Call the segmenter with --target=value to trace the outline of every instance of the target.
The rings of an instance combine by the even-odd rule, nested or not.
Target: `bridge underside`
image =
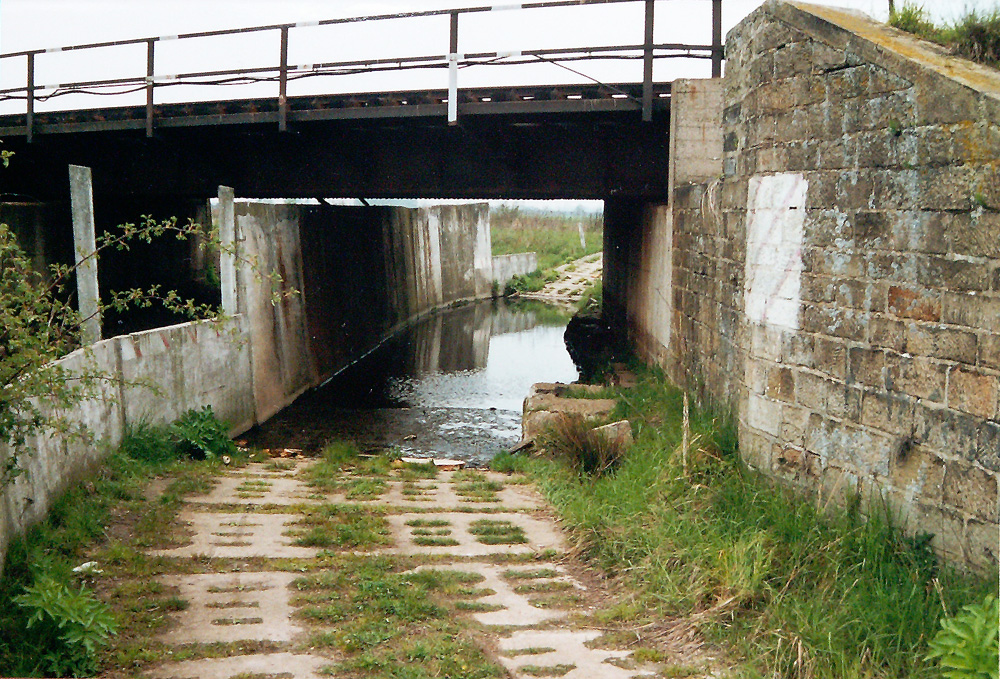
[[[643,122],[635,99],[583,96],[549,100],[484,96],[461,104],[459,125],[448,126],[441,102],[402,106],[397,98],[359,107],[292,107],[287,132],[279,132],[274,111],[240,111],[214,114],[192,109],[160,123],[151,139],[128,109],[80,112],[86,120],[48,122],[38,127],[32,144],[15,135],[17,120],[0,118],[0,128],[6,132],[5,147],[16,152],[14,167],[3,174],[3,192],[20,194],[40,200],[64,199],[68,191],[67,164],[93,167],[95,195],[106,197],[210,197],[220,184],[234,187],[237,197],[290,198],[298,197],[600,199],[627,197],[656,199],[666,197],[669,136],[669,97],[657,97],[652,122]]]

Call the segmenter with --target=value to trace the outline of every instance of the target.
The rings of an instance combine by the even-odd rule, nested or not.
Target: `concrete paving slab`
[[[274,558],[312,558],[319,552],[316,548],[300,547],[292,544],[293,538],[283,535],[299,517],[287,514],[236,514],[182,511],[179,518],[190,525],[194,532],[191,544],[179,548],[152,550],[147,553],[156,556],[181,557],[203,555],[215,558],[267,557]]]
[[[630,653],[626,651],[605,650],[588,648],[585,644],[601,636],[604,632],[593,630],[576,631],[560,630],[524,630],[500,640],[498,645],[501,653],[534,648],[551,648],[555,650],[545,653],[519,655],[512,657],[500,655],[500,662],[518,679],[528,679],[538,675],[520,671],[530,666],[538,667],[575,666],[568,673],[560,675],[566,679],[630,679],[634,677],[654,675],[655,671],[643,669],[626,670],[609,663],[608,660],[625,659]]]
[[[308,485],[294,478],[277,475],[266,476],[249,474],[219,476],[216,485],[208,494],[187,496],[184,500],[189,503],[275,505],[283,506],[321,502],[322,498],[310,497],[316,494]]]
[[[486,556],[496,554],[516,554],[541,551],[551,549],[561,551],[565,549],[565,541],[560,531],[553,522],[523,514],[507,513],[478,514],[473,513],[423,513],[386,516],[396,542],[396,547],[381,551],[385,553],[393,553],[417,555],[432,554],[455,556]],[[528,542],[523,544],[505,544],[493,545],[480,543],[469,531],[473,523],[483,519],[494,521],[506,521],[522,529]],[[458,544],[445,546],[421,545],[413,540],[421,536],[412,534],[416,526],[408,526],[406,522],[415,521],[426,522],[435,521],[448,521],[449,534],[441,537],[454,539]]]
[[[317,656],[288,653],[273,653],[197,660],[166,664],[147,672],[144,676],[154,679],[231,679],[237,676],[279,676],[283,679],[322,679],[325,675],[320,674],[320,668],[333,664],[331,660]]]
[[[174,644],[224,642],[243,640],[268,640],[280,642],[289,641],[303,629],[292,622],[289,586],[297,575],[283,572],[238,573],[162,576],[156,579],[166,585],[180,588],[179,596],[188,602],[188,608],[170,615],[178,624],[158,637],[161,641]]]

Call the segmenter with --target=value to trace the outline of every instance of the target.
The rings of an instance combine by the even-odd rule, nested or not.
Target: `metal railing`
[[[458,117],[458,70],[465,67],[488,64],[516,65],[546,61],[558,64],[580,76],[587,76],[566,66],[568,62],[605,59],[643,59],[642,117],[646,122],[653,118],[653,64],[655,59],[681,57],[712,60],[712,77],[719,77],[724,56],[721,29],[721,0],[705,0],[712,3],[712,43],[708,45],[674,44],[655,44],[653,38],[655,0],[545,0],[513,4],[397,13],[197,32],[175,35],[90,43],[56,48],[36,49],[0,54],[0,60],[26,59],[26,86],[0,89],[0,101],[25,99],[25,135],[29,143],[35,134],[35,104],[65,94],[97,94],[96,90],[111,90],[114,95],[144,90],[146,97],[146,135],[152,137],[155,125],[154,93],[158,87],[188,84],[226,84],[260,82],[278,82],[277,104],[279,129],[284,132],[288,126],[288,83],[306,77],[355,74],[389,70],[400,71],[419,68],[448,68],[448,122],[454,124]],[[634,3],[645,3],[643,44],[541,49],[505,52],[479,52],[462,54],[457,51],[460,16],[511,9],[525,10]],[[289,64],[289,39],[291,29],[296,28],[442,16],[450,16],[449,46],[446,54],[364,59],[297,65]],[[240,68],[161,75],[155,75],[156,45],[161,42],[268,32],[280,34],[279,62],[274,66]],[[140,76],[70,82],[51,85],[38,85],[35,78],[36,56],[47,53],[88,50],[146,44],[145,74]]]

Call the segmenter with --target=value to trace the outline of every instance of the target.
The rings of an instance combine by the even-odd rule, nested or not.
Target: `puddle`
[[[355,440],[363,450],[397,447],[405,454],[418,456],[441,455],[480,465],[520,439],[521,401],[535,382],[573,382],[579,375],[564,346],[563,335],[568,317],[561,309],[537,302],[514,304],[497,301],[470,304],[436,313],[419,320],[318,389],[309,392],[248,436],[253,445],[264,447],[296,447],[314,453],[330,440]]]

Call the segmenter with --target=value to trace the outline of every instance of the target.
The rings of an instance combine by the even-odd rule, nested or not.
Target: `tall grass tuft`
[[[611,472],[621,463],[626,451],[620,438],[610,436],[594,429],[594,424],[581,416],[564,414],[556,418],[550,429],[540,437],[540,444],[547,452],[564,461],[576,470],[586,474],[601,477]]]
[[[649,371],[635,389],[621,393],[618,413],[631,420],[637,441],[614,475],[582,478],[571,465],[555,460],[533,459],[531,473],[572,531],[583,555],[619,579],[632,593],[635,605],[622,608],[622,615],[647,616],[637,624],[672,615],[686,618],[708,638],[737,650],[745,674],[784,677],[883,678],[940,676],[924,658],[941,616],[996,589],[996,581],[961,574],[938,562],[926,536],[907,537],[898,530],[890,510],[855,494],[844,497],[842,503],[822,506],[745,467],[736,453],[734,429],[726,419],[696,405],[690,411],[691,450],[682,459],[683,394]]]
[[[950,25],[938,26],[931,21],[930,16],[922,6],[907,4],[892,13],[888,24],[949,48],[955,54],[979,63],[1000,67],[1000,7],[984,12],[971,9]]]

